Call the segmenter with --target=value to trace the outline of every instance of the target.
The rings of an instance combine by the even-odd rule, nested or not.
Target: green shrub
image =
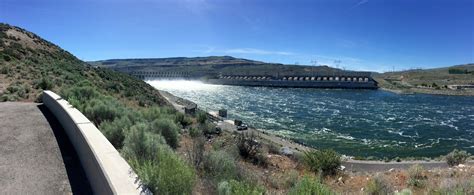
[[[422,187],[426,184],[425,183],[426,176],[424,176],[424,170],[423,166],[419,165],[420,164],[415,164],[410,167],[408,171],[409,177],[407,183],[409,186],[418,187]]]
[[[155,194],[191,194],[196,179],[196,175],[193,168],[189,167],[185,162],[166,145],[162,145],[158,149],[153,159],[147,160],[142,160],[132,159],[128,161],[134,169],[145,186]]]
[[[188,117],[182,113],[178,112],[175,115],[175,122],[181,125],[183,128],[188,126],[192,124],[192,120]]]
[[[262,187],[258,185],[252,183],[246,182],[245,181],[241,182],[235,180],[232,180],[228,181],[224,181],[219,183],[218,188],[218,194],[221,195],[260,195],[265,194],[265,189]]]
[[[323,175],[332,175],[336,174],[338,170],[341,165],[341,158],[340,154],[339,154],[333,150],[329,149],[324,149],[326,150],[313,150],[304,152],[304,161],[311,171],[315,172],[319,172]]]
[[[153,192],[159,194],[190,194],[194,185],[196,176],[193,168],[192,168],[175,153],[165,142],[162,136],[146,131],[150,128],[142,122],[131,127],[125,138],[122,152],[123,154],[134,169],[146,187],[147,187]]]
[[[198,127],[202,132],[203,134],[207,135],[216,134],[218,133],[215,125],[211,123],[206,123],[208,122],[201,124],[200,123]]]
[[[295,186],[291,188],[288,194],[291,195],[298,195],[302,194],[309,195],[330,195],[335,194],[327,187],[318,180],[316,178],[308,176],[304,176],[301,180],[297,182]]]
[[[239,134],[238,140],[236,141],[238,141],[237,145],[239,150],[240,155],[245,158],[252,158],[257,155],[258,151],[258,149],[260,146],[259,142],[256,139],[255,135],[253,133],[247,134],[249,133],[244,133],[240,135]]]
[[[10,70],[10,68],[6,66],[2,66],[2,68],[0,70],[0,74],[9,74]]]
[[[294,170],[289,170],[291,171],[278,175],[273,175],[270,178],[269,182],[272,186],[273,187],[277,189],[286,189],[290,188],[294,186],[298,180],[299,175],[298,171]]]
[[[46,77],[41,78],[39,81],[36,81],[35,89],[36,87],[36,89],[49,90],[53,88],[53,83],[52,83],[50,78]]]
[[[16,94],[4,94],[0,96],[0,102],[11,101],[16,101],[20,99]]]
[[[266,154],[267,152],[263,150],[262,146],[258,141],[254,133],[244,133],[238,136],[237,145],[240,155],[245,158],[248,159],[252,160],[253,163],[259,165],[263,166],[267,166],[268,162],[268,159]]]
[[[4,54],[3,57],[4,60],[8,62],[9,61],[11,61],[11,57],[7,55]],[[2,73],[5,74],[7,73]]]
[[[124,111],[124,107],[115,99],[111,97],[105,97],[101,98],[97,98],[90,100],[86,102],[82,102],[84,107],[83,108],[83,113],[95,124],[99,126],[103,121],[112,121],[117,117],[123,115]]]
[[[82,84],[80,84],[77,86],[66,89],[61,92],[63,98],[68,99],[69,99],[72,97],[74,97],[81,102],[85,102],[94,98],[96,98],[100,96],[100,93],[94,87],[90,86],[88,86],[87,82],[82,82]]]
[[[190,136],[194,138],[197,137],[201,136],[202,135],[202,131],[201,130],[197,128],[191,127],[189,130],[189,132]]]
[[[196,169],[199,169],[204,159],[205,145],[206,139],[205,141],[204,137],[194,137],[193,140],[192,146],[187,152],[188,155],[187,156],[189,160]]]
[[[123,117],[118,118],[111,122],[107,121],[103,122],[99,127],[99,128],[104,135],[112,144],[115,148],[120,149],[122,148],[124,139],[125,139],[125,131],[131,127],[133,125],[129,118],[125,116],[121,116]]]
[[[131,127],[124,140],[124,145],[122,151],[123,155],[129,159],[148,160],[153,160],[156,156],[159,149],[166,146],[165,141],[162,136],[148,132],[147,133],[148,126],[144,123],[139,123]]]
[[[386,179],[381,175],[377,175],[371,179],[366,186],[367,192],[370,195],[381,195],[390,194],[392,190],[391,191],[390,185]]]
[[[470,154],[465,151],[461,150],[454,149],[453,151],[449,153],[446,157],[447,164],[450,166],[454,166],[465,163],[467,159],[470,155]]]
[[[201,124],[205,124],[207,120],[207,114],[204,112],[199,112],[197,117],[197,121]]]
[[[218,182],[226,180],[235,179],[237,178],[237,167],[234,158],[226,152],[224,151],[212,151],[203,159],[205,159],[203,164],[204,166],[205,173],[214,181]]]
[[[151,127],[152,125],[152,131],[156,133],[160,133],[165,139],[167,144],[171,146],[173,148],[177,148],[179,143],[179,128],[172,120],[164,118],[160,118],[153,121]]]

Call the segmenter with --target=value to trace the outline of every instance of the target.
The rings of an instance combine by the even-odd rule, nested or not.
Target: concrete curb
[[[94,194],[148,194],[149,192],[140,186],[140,181],[128,163],[121,157],[119,153],[103,134],[98,130],[96,126],[92,123],[78,110],[72,106],[58,95],[50,91],[44,91],[42,99],[44,104],[55,116],[61,124],[66,132],[77,153],[85,171],[91,186]]]

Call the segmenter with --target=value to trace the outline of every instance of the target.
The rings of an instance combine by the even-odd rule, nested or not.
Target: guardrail
[[[89,181],[94,194],[148,194],[149,192],[140,185],[140,181],[128,163],[121,157],[119,153],[101,132],[97,128],[94,124],[90,121],[78,110],[72,106],[58,95],[50,91],[44,91],[42,99],[44,104],[54,115],[61,124],[66,132],[78,155]]]

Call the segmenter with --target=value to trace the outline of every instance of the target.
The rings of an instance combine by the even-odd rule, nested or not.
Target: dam
[[[237,75],[221,75],[215,79],[209,79],[205,82],[212,84],[228,85],[249,86],[279,87],[304,88],[324,88],[369,89],[378,89],[377,83],[370,75],[370,73],[358,73],[344,74],[318,74],[306,75],[284,76],[269,76],[255,75],[251,76]]]
[[[327,73],[323,72],[316,72],[305,74],[289,74],[281,75],[277,73],[273,75],[269,74],[263,75],[239,74],[227,74],[221,73],[210,75],[195,74],[188,72],[147,71],[134,71],[125,73],[143,80],[162,79],[168,79],[172,80],[179,79],[195,80],[198,79],[210,84],[226,85],[249,86],[278,87],[301,88],[329,88],[352,89],[378,89],[378,83],[371,76],[371,72],[357,72],[349,71],[331,72]]]

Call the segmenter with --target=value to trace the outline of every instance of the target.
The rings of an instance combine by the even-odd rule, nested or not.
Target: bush
[[[421,165],[417,164],[414,164],[416,165],[411,166],[408,171],[409,177],[407,183],[409,186],[418,187],[422,187],[425,185],[425,181],[424,181],[426,178],[427,177],[423,175],[424,169]]]
[[[2,68],[0,70],[0,74],[8,74],[10,72],[10,68],[6,66],[2,66]]]
[[[122,152],[126,158],[132,159],[145,160],[152,160],[156,157],[158,149],[162,148],[166,141],[159,135],[148,132],[147,131],[148,128],[146,124],[142,123],[138,123],[130,128],[129,132],[126,135],[124,142],[124,146]]]
[[[164,118],[160,118],[153,121],[151,127],[152,125],[152,131],[156,133],[160,133],[165,139],[167,144],[171,146],[172,148],[176,148],[178,147],[179,135],[178,130],[179,132],[179,128],[172,120]]]
[[[189,160],[196,169],[199,169],[201,164],[202,163],[204,159],[205,145],[206,140],[202,137],[194,137],[192,145],[192,148],[188,149],[188,152],[187,150]]]
[[[198,126],[200,130],[201,130],[203,134],[207,135],[216,134],[218,133],[215,125],[211,123],[202,123],[204,124],[199,124],[199,126]]]
[[[69,100],[70,98],[75,97],[78,101],[83,102],[89,101],[90,100],[94,98],[96,98],[100,96],[100,93],[93,87],[89,86],[87,82],[83,82],[78,85],[79,86],[72,87],[61,92],[62,97]]]
[[[368,194],[373,195],[381,195],[390,194],[392,190],[391,191],[390,185],[386,179],[382,176],[381,175],[377,175],[371,179],[368,183],[366,187],[367,191]]]
[[[244,133],[240,135],[239,136],[237,141],[238,141],[237,145],[239,150],[240,155],[245,158],[251,158],[257,155],[260,145],[256,139],[254,134],[253,133],[249,134],[248,133]]]
[[[237,146],[239,150],[240,155],[245,158],[252,160],[253,163],[259,165],[266,166],[268,163],[268,159],[265,151],[263,150],[261,145],[256,138],[256,136],[252,133],[248,134],[246,133],[242,133],[244,134],[239,135]]]
[[[192,127],[192,128],[189,129],[189,133],[191,137],[196,138],[194,137],[198,137],[202,135],[202,131],[200,129]]]
[[[197,117],[197,121],[201,124],[205,124],[207,120],[207,114],[204,112],[199,112]]]
[[[123,142],[125,138],[125,131],[131,127],[132,126],[132,122],[127,118],[129,117],[124,116],[111,122],[107,121],[103,122],[99,127],[99,128],[107,139],[113,144],[115,148],[120,149],[123,147]]]
[[[35,89],[36,87],[36,89],[49,90],[53,88],[53,84],[50,79],[51,78],[45,77],[44,77],[38,81],[36,81]]]
[[[153,193],[160,194],[190,194],[194,185],[196,176],[193,168],[189,167],[165,142],[166,142],[161,135],[147,131],[150,127],[143,123],[139,123],[131,127],[125,138],[122,153],[136,172],[146,187],[148,187]]]
[[[461,150],[454,149],[453,151],[449,153],[446,157],[447,164],[450,166],[457,166],[457,165],[465,163],[467,159],[470,155],[470,154],[465,151]]]
[[[262,187],[258,185],[247,182],[240,182],[235,180],[232,180],[228,181],[224,181],[218,184],[218,194],[221,195],[244,195],[242,194],[249,195],[260,195],[265,194],[265,189]]]
[[[338,170],[341,165],[341,158],[340,154],[339,154],[333,150],[329,149],[325,149],[327,150],[313,150],[304,152],[304,161],[311,171],[315,172],[319,172],[323,175],[332,175],[336,174]]]
[[[123,110],[124,110],[123,106],[119,104],[117,100],[111,97],[105,97],[103,98],[99,98],[93,99],[87,102],[82,102],[83,106],[84,106],[83,111],[83,112],[95,125],[100,126],[100,124],[104,121],[112,121],[117,117],[122,116],[124,112]]]
[[[218,182],[226,180],[235,179],[237,178],[237,167],[234,158],[226,152],[224,151],[212,151],[207,155],[206,156],[204,162],[204,169],[206,174],[214,181]]]
[[[304,176],[301,180],[297,182],[295,186],[291,188],[288,194],[291,195],[309,194],[313,195],[330,195],[335,194],[327,187],[319,182],[316,178],[308,176]]]
[[[188,126],[192,124],[192,120],[188,117],[182,113],[178,112],[175,115],[175,122],[181,125],[183,128]]]
[[[271,185],[273,187],[277,189],[286,189],[290,188],[294,186],[298,180],[299,175],[298,171],[294,170],[289,170],[291,171],[278,175],[272,175],[269,182]]]
[[[135,159],[130,159],[129,162],[136,172],[145,186],[155,194],[191,194],[196,179],[196,175],[193,168],[189,167],[185,162],[166,145],[161,145],[158,150],[154,159],[140,161]]]

